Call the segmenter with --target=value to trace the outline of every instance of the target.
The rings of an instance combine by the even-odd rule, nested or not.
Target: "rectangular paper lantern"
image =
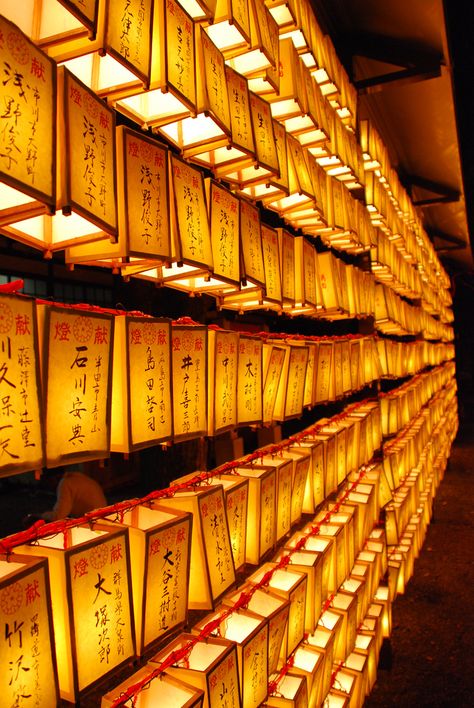
[[[324,657],[324,664],[322,669],[322,673],[320,691],[320,697],[319,704],[323,701],[329,690],[331,685],[332,670],[333,664],[335,636],[335,631],[323,626],[318,623],[314,632],[307,637],[307,642],[310,646],[314,647],[323,653]]]
[[[289,601],[267,590],[257,589],[249,582],[239,588],[238,592],[227,596],[222,602],[226,605],[233,606],[239,599],[242,593],[252,592],[247,607],[250,611],[268,619],[268,670],[269,674],[277,670],[283,640],[286,636],[288,630],[287,625],[290,605]]]
[[[283,346],[265,342],[263,345],[263,359],[264,379],[263,402],[263,424],[270,424],[274,419],[274,410],[285,360],[286,350]]]
[[[4,17],[0,17],[0,59],[4,73],[1,85],[0,97],[5,107],[2,117],[2,132],[0,138],[0,218],[2,225],[54,211],[56,199],[56,156],[55,152],[56,128],[56,72],[55,63],[30,41],[19,28]],[[25,8],[17,8],[24,15]],[[7,15],[8,10],[1,9]]]
[[[313,514],[316,508],[324,499],[324,449],[321,441],[313,441],[305,439],[300,441],[295,445],[290,446],[287,451],[300,455],[309,455],[309,462],[304,492],[302,512],[305,513]]]
[[[135,630],[137,652],[140,656],[148,647],[177,629],[183,627],[187,618],[187,590],[189,582],[189,572],[192,529],[192,518],[190,514],[176,511],[152,502],[150,507],[139,505],[119,516],[120,522],[128,527]]]
[[[305,676],[307,681],[309,698],[308,699],[308,705],[320,705],[320,700],[318,700],[320,696],[324,665],[324,653],[307,644],[302,644],[296,650],[294,656],[294,661],[292,669],[296,674]]]
[[[174,663],[166,669],[166,674],[204,692],[203,708],[221,708],[224,695],[228,701],[229,708],[236,708],[240,707],[239,669],[236,643],[222,637],[207,636],[205,640],[196,640],[194,635],[183,633],[152,658],[150,662],[150,667],[155,668],[164,662],[172,652],[179,652],[189,647],[186,656],[182,661]]]
[[[305,676],[297,676],[289,671],[278,683],[274,692],[266,698],[266,705],[275,708],[302,708],[308,705],[308,700],[307,681]],[[274,674],[269,676],[269,683],[277,679],[278,674]]]
[[[61,698],[71,702],[77,701],[83,692],[98,681],[110,675],[135,657],[133,616],[129,558],[128,534],[126,529],[111,530],[110,526],[96,525],[93,530],[88,526],[73,527],[62,533],[37,541],[35,545],[21,547],[22,552],[35,556],[47,556],[50,574],[54,632]]]
[[[310,633],[314,632],[321,611],[322,601],[322,576],[323,556],[319,552],[304,550],[298,551],[294,551],[289,554],[288,550],[284,550],[275,556],[274,560],[277,564],[285,555],[290,555],[289,566],[293,570],[303,573],[307,576],[307,591],[305,621],[305,631]]]
[[[171,260],[172,255],[169,220],[168,156],[166,147],[139,132],[119,125],[116,130],[118,182],[118,237],[115,243],[108,238],[69,247],[66,251],[66,263],[86,263],[117,268],[122,267],[122,275],[126,276],[146,267],[156,264],[157,260]]]
[[[193,523],[191,549],[191,563],[188,593],[188,609],[212,609],[221,596],[235,583],[235,572],[222,484],[201,489],[180,491],[166,500],[166,506],[193,514]]]
[[[260,461],[263,467],[267,467],[274,468],[276,473],[277,494],[276,501],[276,543],[289,533],[291,526],[291,510],[292,488],[292,461],[279,456],[265,455]],[[261,464],[252,466],[258,470]]]
[[[208,189],[208,203],[210,214],[210,223],[214,268],[212,280],[217,279],[222,282],[221,287],[226,285],[238,287],[240,283],[240,201],[238,197],[223,186],[213,180],[207,180],[206,185]]]
[[[39,351],[35,302],[31,299],[10,295],[0,294],[0,397],[2,404],[2,411],[0,429],[0,477],[31,470],[40,469],[44,464],[43,439],[43,419],[41,413],[41,386],[39,368]]]
[[[222,330],[209,327],[208,334],[208,435],[213,436],[235,428],[237,424],[237,386],[239,343],[239,336],[238,332]]]
[[[239,475],[247,478],[249,482],[248,513],[248,519],[253,521],[247,524],[246,545],[246,562],[255,565],[259,564],[262,558],[276,543],[276,509],[277,489],[276,472],[272,469],[255,468],[250,465],[248,466],[236,467],[235,472]]]
[[[59,697],[51,612],[51,604],[48,567],[45,559],[34,559],[29,556],[12,554],[7,557],[0,555],[0,617],[4,634],[0,652],[0,660],[3,668],[0,679],[2,701],[6,705],[25,705],[30,698],[45,708],[55,708],[58,704]]]
[[[259,337],[254,337],[240,334],[239,345],[237,396],[237,426],[249,425],[262,422],[263,413],[263,340]]]
[[[303,638],[305,621],[305,609],[307,580],[306,575],[286,568],[277,568],[275,563],[265,563],[247,579],[251,583],[259,583],[268,571],[274,571],[268,583],[270,591],[290,601],[290,607],[288,621],[288,633],[283,642],[282,647],[281,659],[284,663]]]
[[[287,547],[292,548],[306,536],[306,541],[303,548],[308,551],[316,551],[322,554],[322,569],[321,586],[322,600],[324,601],[336,588],[336,548],[334,539],[320,536],[318,527],[314,527],[317,533],[311,535],[311,525],[307,525],[304,532],[298,532],[294,534],[288,542]]]
[[[173,418],[174,440],[179,441],[207,435],[207,328],[203,326],[173,324],[172,329],[172,360],[173,382]]]
[[[110,451],[110,417],[112,370],[112,346],[114,327],[114,317],[104,312],[41,305],[38,309],[40,331],[43,335],[45,358],[42,364],[43,378],[46,400],[46,463],[48,467],[109,457]]]
[[[128,452],[157,444],[172,439],[171,372],[171,320],[123,315],[115,317],[114,336],[111,428],[111,451],[116,452]]]
[[[268,620],[247,610],[240,610],[231,614],[219,624],[217,631],[219,637],[236,642],[239,672],[241,701],[242,708],[257,708],[267,696],[268,670]],[[219,612],[215,614],[208,615],[194,627],[193,631],[199,633],[208,623],[218,619]],[[217,610],[228,610],[222,604]],[[222,706],[222,699],[219,705]]]
[[[285,351],[285,359],[282,372],[280,379],[274,411],[274,420],[281,421],[291,419],[302,415],[303,409],[306,371],[309,354],[309,350],[306,346],[290,344],[283,344]]]
[[[136,708],[150,708],[158,704],[164,708],[202,708],[204,700],[204,692],[188,684],[174,678],[168,672],[162,672],[159,676],[145,684],[144,688],[137,693],[131,701]],[[101,708],[111,708],[129,688],[147,679],[156,668],[152,663],[148,663],[102,697]],[[125,707],[129,701],[124,703]]]

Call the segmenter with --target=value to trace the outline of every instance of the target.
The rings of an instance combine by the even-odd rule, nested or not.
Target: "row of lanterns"
[[[263,334],[259,336],[195,324],[187,320],[175,321],[89,307],[75,308],[34,301],[26,297],[4,294],[0,296],[0,360],[4,374],[0,382],[6,433],[2,441],[1,474],[9,474],[110,456],[110,452],[128,452],[172,440],[176,442],[209,435],[214,436],[240,426],[269,424],[301,416],[303,409],[339,399],[372,383],[379,375],[375,337],[362,335],[324,338]]]
[[[454,344],[418,340],[410,342],[397,341],[386,338],[378,338],[377,343],[378,361],[380,365],[380,375],[384,378],[403,378],[407,376],[413,376],[429,366],[438,366],[444,362],[455,358],[455,351]]]
[[[21,82],[5,81],[5,99],[18,108],[9,115],[15,140],[4,147],[2,228],[7,235],[48,251],[66,248],[66,261],[120,267],[125,277],[173,263],[186,266],[158,277],[161,282],[187,281],[189,290],[196,286],[190,274],[198,276],[198,284],[209,281],[216,268],[217,252],[232,241],[231,272],[219,273],[211,289],[234,291],[251,275],[239,272],[238,246],[239,227],[232,215],[221,226],[212,250],[209,227],[199,234],[207,220],[202,173],[174,157],[169,160],[171,219],[167,220],[168,188],[167,149],[141,132],[115,129],[115,113],[97,97],[106,91],[99,73],[107,74],[118,50],[112,28],[127,16],[123,64],[132,64],[130,41],[134,34],[134,60],[147,66],[146,56],[156,55],[151,63],[178,75],[150,81],[162,88],[143,91],[144,75],[118,89],[114,78],[107,101],[143,126],[154,126],[189,159],[212,169],[219,180],[224,179],[235,189],[277,211],[290,225],[311,236],[319,235],[329,245],[357,254],[378,243],[366,210],[340,181],[327,175],[348,176],[338,165],[351,163],[356,150],[347,143],[356,138],[334,114],[333,149],[341,158],[326,157],[320,145],[326,143],[329,106],[294,45],[295,36],[276,40],[280,53],[280,87],[261,96],[248,90],[248,83],[262,81],[252,52],[252,79],[234,72],[234,63],[240,70],[242,55],[234,47],[227,61],[202,27],[195,25],[181,5],[173,1],[156,7],[153,19],[149,4],[132,9],[128,1],[122,12],[99,3],[99,44],[77,40],[67,49],[61,43],[51,44],[47,50],[75,71],[56,65],[7,20],[2,19],[4,34],[11,39],[2,48],[13,76],[21,76]],[[261,28],[274,21],[262,2],[251,2],[262,35],[273,36]],[[21,46],[31,70],[26,87],[15,52],[10,47]],[[241,135],[243,126],[252,144],[235,156],[234,133]],[[147,25],[167,28],[166,42],[153,30],[152,47],[146,47]],[[15,129],[18,109],[31,127],[31,136]],[[290,122],[306,120],[316,114],[315,123],[289,131]],[[180,106],[175,122],[166,102],[170,98]],[[92,51],[108,51],[95,68]],[[196,104],[197,92],[206,97],[205,106]],[[211,121],[218,136],[200,125]],[[57,121],[51,120],[56,107],[56,77],[58,86]],[[220,22],[206,28],[213,37]],[[166,116],[155,118],[157,103]],[[215,155],[224,155],[225,165],[216,162]],[[146,105],[150,115],[139,117]],[[228,89],[233,101],[225,100]],[[93,86],[92,75],[100,77]],[[185,83],[184,71],[191,72]]]

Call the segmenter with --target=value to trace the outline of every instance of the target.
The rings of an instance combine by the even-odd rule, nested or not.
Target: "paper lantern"
[[[276,230],[262,224],[261,232],[263,257],[265,268],[265,296],[263,305],[281,311],[282,301],[282,292],[281,273],[280,256],[278,240],[278,234]]]
[[[4,668],[0,682],[4,702],[10,705],[20,705],[25,700],[34,696],[46,708],[58,705],[58,687],[52,624],[50,590],[47,563],[44,559],[33,559],[28,556],[12,554],[7,557],[0,555],[0,618],[5,630],[0,657]]]
[[[333,364],[333,346],[332,342],[321,341],[318,345],[317,369],[315,391],[315,402],[318,403],[329,402],[331,383],[334,375]]]
[[[294,660],[292,670],[295,673],[306,677],[308,688],[308,705],[316,705],[320,704],[321,683],[324,665],[324,657],[323,653],[308,645],[303,644],[296,649],[294,656]]]
[[[263,3],[256,0],[249,0],[250,38],[250,48],[241,52],[236,56],[228,60],[229,65],[239,73],[245,76],[259,76],[264,75],[267,69],[278,66],[278,56],[275,56],[275,47],[272,41],[272,37],[274,33],[270,26],[274,25],[278,37],[278,28],[273,18]]]
[[[259,564],[262,558],[274,545],[276,541],[276,501],[277,495],[276,474],[273,469],[261,469],[248,466],[236,466],[235,473],[248,479],[249,486],[248,507],[247,518],[253,522],[247,523],[246,544],[246,562],[255,565]]]
[[[268,583],[270,591],[290,601],[288,624],[288,633],[282,644],[281,658],[284,664],[287,659],[301,641],[304,633],[307,578],[305,574],[287,568],[283,569],[278,568],[275,563],[266,563],[247,578],[250,583],[260,583],[268,571],[274,571]]]
[[[172,434],[171,381],[171,321],[162,319],[127,316],[115,317],[114,336],[111,429],[111,450],[115,452],[128,452],[150,446],[171,439]]]
[[[318,624],[314,632],[307,637],[306,641],[308,645],[313,647],[323,653],[324,659],[321,674],[321,678],[319,700],[320,704],[330,689],[331,685],[332,672],[336,631]]]
[[[300,453],[285,449],[278,455],[264,455],[261,459],[261,463],[265,465],[275,466],[280,469],[287,465],[291,471],[290,493],[291,499],[289,507],[290,517],[290,525],[292,526],[301,520],[304,494],[308,472],[309,464],[309,455],[303,451]],[[283,505],[283,500],[279,499],[278,506]]]
[[[1,87],[1,97],[6,106],[16,106],[15,111],[7,108],[3,119],[4,127],[0,143],[2,157],[0,165],[0,195],[1,199],[0,222],[2,229],[11,222],[29,220],[39,215],[53,213],[56,203],[56,163],[55,144],[56,122],[56,75],[55,64],[39,49],[12,23],[1,16],[0,29],[3,37],[9,37],[9,41],[2,42],[0,55],[5,74]],[[18,25],[25,8],[19,8],[14,11],[13,2],[10,11]],[[21,228],[7,227],[6,231],[14,238],[22,239]],[[20,132],[17,127],[19,119],[23,127]]]
[[[293,466],[290,459],[277,456],[266,455],[260,460],[258,465],[252,465],[257,470],[260,466],[274,468],[276,472],[277,495],[276,500],[276,540],[277,544],[290,530],[291,524],[292,475],[293,477]]]
[[[310,315],[314,313],[322,310],[323,306],[320,281],[316,268],[317,264],[316,252],[313,245],[300,235],[294,238],[295,254],[295,306],[293,310],[295,314],[306,314]]]
[[[142,655],[147,648],[184,626],[187,618],[187,590],[189,582],[189,569],[192,526],[191,514],[181,513],[153,503],[148,507],[139,505],[120,515],[120,523],[125,525],[128,529],[136,647],[138,655]]]
[[[98,680],[107,677],[134,658],[135,653],[128,542],[128,535],[125,529],[114,531],[104,525],[95,525],[93,530],[87,526],[72,527],[62,533],[37,541],[35,545],[22,546],[20,551],[32,556],[47,556],[50,574],[53,620],[60,693],[61,698],[73,702],[77,701],[82,693]]]
[[[241,188],[241,192],[255,202],[260,200],[264,205],[287,196],[289,191],[288,159],[287,150],[287,140],[285,127],[274,118],[272,122],[279,167],[279,175],[269,175],[265,182],[257,182]]]
[[[307,536],[310,530],[309,526],[306,533],[300,532],[295,533],[290,539],[287,544],[288,548],[292,548],[305,537],[304,549],[308,551],[316,551],[322,554],[322,566],[321,591],[323,602],[336,588],[336,544],[332,538],[322,537],[317,534]]]
[[[343,668],[336,664],[334,666],[334,672],[335,676],[333,686],[329,694],[333,696],[338,696],[349,701],[348,705],[363,705],[364,696],[360,696],[360,685],[357,674],[353,671],[347,668]]]
[[[305,98],[306,98],[303,86],[302,71],[302,65],[300,61],[291,39],[280,39],[280,63],[279,67],[280,79],[278,91],[266,94],[266,100],[270,101],[271,107],[272,115],[280,121],[285,123],[286,132],[292,133],[298,129],[294,122],[290,124],[290,129],[286,122],[297,117],[301,118],[306,112],[307,108]]]
[[[376,680],[378,659],[375,636],[371,636],[360,632],[356,635],[356,639],[354,652],[362,655],[367,658],[367,694],[369,694],[372,690]]]
[[[262,422],[263,416],[263,340],[259,337],[254,337],[241,334],[239,341],[238,376],[237,389],[237,422],[238,426],[248,425]]]
[[[237,385],[239,342],[239,333],[217,329],[209,327],[208,335],[208,435],[212,436],[235,428],[237,423]]]
[[[217,0],[216,5],[213,22],[206,27],[206,31],[214,43],[221,51],[226,59],[250,49],[250,13],[248,0],[241,2],[234,2],[231,0]]]
[[[251,597],[246,608],[252,612],[268,619],[268,671],[269,675],[277,669],[281,652],[282,641],[287,634],[287,625],[290,606],[289,601],[265,589],[256,589],[249,583],[240,586],[239,591],[224,598],[223,603],[232,607],[239,599],[242,593],[251,592]]]
[[[48,467],[109,457],[110,451],[110,423],[112,351],[114,324],[113,317],[105,312],[99,312],[41,305],[38,309],[40,337],[44,340],[44,359],[42,367],[46,401],[46,463]]]
[[[333,633],[334,639],[333,655],[335,660],[337,659],[343,661],[345,657],[344,651],[346,643],[346,639],[342,632],[344,620],[343,614],[335,612],[330,608],[321,613],[317,625]]]
[[[307,682],[304,676],[300,677],[288,672],[278,683],[274,692],[267,697],[266,701],[266,705],[275,708],[296,708],[300,706],[308,705],[308,699]],[[277,674],[269,677],[271,682],[277,679]]]
[[[2,402],[2,424],[0,428],[0,447],[2,451],[0,458],[0,477],[31,470],[40,469],[44,463],[43,438],[43,422],[41,412],[41,386],[39,368],[39,352],[36,317],[36,307],[34,301],[27,298],[0,294],[0,369],[2,373],[0,385],[0,395]]]
[[[99,0],[93,0],[85,6],[78,0],[47,0],[41,3],[34,0],[26,7],[20,8],[10,2],[6,13],[20,28],[37,43],[46,44],[53,43],[66,38],[73,42],[77,37],[90,39],[95,36],[97,29],[99,5]]]
[[[304,513],[314,514],[316,507],[324,500],[324,448],[321,441],[302,440],[295,445],[289,447],[288,451],[298,454],[301,453],[309,453],[310,459],[304,492],[302,511]]]
[[[156,668],[173,652],[182,652],[186,646],[193,646],[183,660],[174,663],[165,670],[167,674],[203,692],[204,696],[203,707],[208,708],[219,708],[222,704],[222,699],[225,695],[230,706],[238,706],[240,702],[239,679],[239,671],[236,644],[222,637],[207,636],[205,640],[197,640],[192,634],[181,634],[172,642],[151,659],[150,666]]]
[[[109,238],[66,248],[66,262],[74,264],[83,262],[93,265],[109,266],[114,269],[122,268],[122,274],[126,276],[149,267],[158,261],[171,260],[172,253],[168,215],[169,203],[168,170],[168,154],[166,148],[143,134],[120,125],[116,130],[118,178],[118,239],[112,243]]]
[[[282,343],[281,345],[285,351],[285,358],[279,383],[273,414],[273,418],[278,421],[286,420],[300,416],[303,411],[303,403],[306,371],[309,354],[308,348],[299,344],[292,344]]]
[[[166,501],[166,506],[193,514],[193,527],[192,531],[190,576],[188,592],[188,609],[212,609],[221,596],[235,583],[235,571],[222,485],[217,485],[199,489],[191,489],[177,492]]]
[[[230,143],[231,125],[228,90],[223,56],[202,27],[196,33],[196,114],[173,122],[169,122],[159,127],[159,131],[181,151],[184,158],[188,159],[207,151],[225,147]]]
[[[324,511],[316,521],[319,533],[323,537],[331,538],[335,541],[336,553],[335,559],[336,565],[336,589],[340,586],[348,574],[349,569],[347,547],[345,531],[342,525],[324,521],[325,514]],[[306,528],[309,530],[311,525]]]
[[[289,562],[289,567],[293,570],[303,573],[307,576],[307,590],[305,620],[305,631],[310,633],[314,632],[321,610],[322,602],[321,584],[322,578],[322,554],[313,551],[301,550],[301,551],[292,551]],[[277,564],[286,554],[285,550],[275,556],[274,560]]]
[[[196,73],[194,24],[186,8],[175,0],[168,2],[156,2],[154,6],[151,72],[149,90],[137,92],[133,95],[116,99],[113,106],[144,128],[149,126],[153,127],[189,116],[196,111]]]
[[[239,671],[241,702],[242,708],[255,708],[260,705],[267,695],[268,671],[268,620],[247,610],[239,610],[238,612],[234,612],[220,623],[217,631],[220,636],[236,643]],[[212,614],[207,616],[194,627],[193,631],[199,633],[209,623],[218,619],[219,614]],[[227,610],[222,605],[219,610]]]
[[[286,354],[286,349],[282,346],[264,342],[263,347],[264,388],[263,395],[263,424],[270,424],[274,419],[274,410]]]
[[[146,683],[146,687],[135,695],[133,699],[137,708],[150,708],[158,703],[165,708],[202,708],[204,700],[204,692],[181,681],[175,679],[166,672],[162,672],[158,677]],[[111,708],[115,703],[129,688],[146,679],[156,667],[151,663],[144,666],[102,697],[101,708]]]
[[[172,360],[173,382],[173,418],[174,440],[178,441],[207,435],[207,328],[203,326],[177,324],[172,326]]]

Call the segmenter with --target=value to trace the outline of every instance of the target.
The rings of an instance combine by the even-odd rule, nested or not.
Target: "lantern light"
[[[324,654],[324,663],[322,669],[320,694],[319,699],[319,703],[321,703],[330,690],[331,685],[335,638],[336,634],[335,630],[327,628],[318,623],[313,633],[308,635],[306,641],[308,645],[313,647]]]
[[[203,436],[207,434],[207,328],[204,326],[175,323],[172,327],[172,360],[173,382],[173,420],[174,440],[179,441]]]
[[[231,614],[220,623],[218,629],[219,636],[236,643],[241,695],[241,705],[250,708],[255,708],[260,705],[267,695],[268,671],[268,620],[248,610],[240,610]],[[217,620],[219,616],[219,611],[226,611],[226,606],[220,606],[215,614],[208,615],[193,628],[193,632],[198,633],[210,622]]]
[[[173,632],[183,627],[187,618],[187,590],[189,583],[189,574],[192,528],[192,518],[190,514],[180,512],[152,502],[150,507],[138,505],[124,512],[119,522],[127,527],[130,547],[130,560],[136,645],[138,655],[142,655],[147,649]],[[160,604],[160,612],[156,613],[156,603]],[[115,526],[117,522],[111,518]]]
[[[321,587],[322,579],[322,554],[312,551],[303,550],[299,551],[293,551],[290,556],[289,567],[293,570],[303,573],[307,576],[307,593],[306,600],[305,631],[310,633],[314,632],[321,611],[322,601]],[[274,562],[279,563],[285,555],[285,550],[275,555]]]
[[[295,650],[292,671],[298,675],[305,676],[308,684],[308,705],[317,705],[321,703],[321,686],[324,663],[324,654],[308,644],[303,644]]]
[[[217,708],[221,705],[219,692],[226,691],[236,705],[240,702],[239,679],[239,673],[236,646],[233,642],[221,637],[209,636],[204,640],[198,640],[191,634],[182,633],[174,640],[152,658],[149,665],[155,669],[163,663],[173,652],[180,653],[188,644],[192,645],[190,650],[182,660],[174,662],[171,666],[167,667],[165,674],[171,676],[178,681],[183,682],[204,693],[203,708]]]
[[[308,694],[306,677],[302,676],[297,676],[289,671],[278,683],[274,692],[267,697],[266,701],[266,705],[275,708],[295,708],[298,706],[308,705]],[[278,675],[274,674],[269,676],[269,683],[277,679]]]
[[[235,571],[222,485],[177,491],[173,496],[166,500],[166,506],[178,510],[193,513],[190,577],[188,591],[188,609],[209,610],[235,582]]]

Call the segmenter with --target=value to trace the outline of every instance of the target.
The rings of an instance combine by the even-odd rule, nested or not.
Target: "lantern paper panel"
[[[224,0],[217,0],[215,13],[213,22],[206,27],[206,31],[216,45],[222,52],[226,59],[239,54],[250,47],[250,17],[248,0],[231,0],[231,3]]]
[[[275,303],[281,310],[282,298],[282,290],[281,275],[280,256],[277,231],[263,224],[261,230],[262,247],[265,272],[265,303]]]
[[[276,473],[274,469],[258,467],[250,465],[243,467],[237,467],[235,471],[239,475],[248,479],[249,486],[248,507],[247,518],[254,521],[247,524],[246,543],[246,562],[256,565],[260,562],[265,553],[271,549],[276,542],[276,512],[277,486]]]
[[[161,260],[170,260],[172,256],[168,211],[169,207],[168,166],[167,148],[152,140],[143,134],[120,125],[116,130],[118,177],[118,237],[116,242],[111,242],[110,237],[83,244],[72,246],[66,249],[66,261],[71,264],[84,262],[94,265],[107,265],[115,267],[125,266],[122,274],[127,275],[128,271],[139,266],[149,266]],[[124,265],[131,260],[129,269]]]
[[[139,691],[134,698],[124,703],[125,707],[132,700],[136,708],[150,708],[158,704],[163,708],[202,708],[204,699],[204,692],[174,678],[167,672],[161,672],[159,676],[147,683],[143,690]],[[156,668],[151,662],[133,674],[102,697],[101,708],[111,708],[127,689],[147,679]]]
[[[41,413],[41,387],[39,369],[39,352],[36,317],[36,307],[34,301],[27,298],[1,294],[0,299],[0,396],[2,403],[0,414],[0,476],[32,470],[40,469],[44,463],[43,438],[43,419]]]
[[[207,327],[201,326],[172,325],[172,360],[173,382],[173,424],[175,441],[203,436],[207,434]]]
[[[157,0],[154,4],[150,89],[146,92],[141,91],[125,97],[118,96],[114,102],[116,108],[144,128],[155,127],[189,116],[196,111],[196,67],[195,44],[195,26],[186,9],[176,0],[163,1]]]
[[[172,154],[171,163],[172,184],[177,234],[179,240],[177,252],[180,258],[189,264],[204,268],[209,271],[213,271],[213,261],[211,239],[202,172]]]
[[[243,266],[243,276],[246,282],[250,281],[252,283],[263,288],[265,285],[265,270],[264,266],[261,233],[260,213],[257,207],[242,198],[240,204],[240,223],[241,243]]]
[[[273,415],[274,420],[281,421],[300,416],[303,410],[303,404],[307,363],[309,355],[309,350],[306,346],[285,344],[278,345],[284,347],[285,353],[285,358],[279,383],[278,390]]]
[[[111,424],[111,450],[115,452],[128,452],[171,439],[172,435],[171,374],[171,321],[162,319],[128,316],[119,316],[115,318],[114,333],[113,370]]]
[[[59,104],[64,112],[66,129],[66,134],[60,144],[58,159],[66,161],[69,174],[63,171],[58,197],[61,208],[72,208],[81,216],[115,238],[117,234],[115,125],[115,114],[91,91],[67,70],[60,66],[58,70],[59,90]],[[69,238],[65,237],[63,245],[68,245]],[[96,232],[89,240],[97,238]]]
[[[284,346],[278,346],[268,343],[264,343],[263,348],[264,376],[263,409],[263,424],[270,424],[274,419],[274,411],[285,360],[286,350]]]
[[[227,519],[235,569],[236,573],[244,567],[246,558],[246,541],[247,519],[249,489],[248,480],[244,480],[237,477],[232,480],[220,478],[217,480],[224,488],[225,503]]]
[[[216,634],[237,644],[237,651],[239,674],[241,701],[242,708],[257,708],[266,697],[268,676],[268,620],[244,608],[238,612],[230,613],[228,617],[219,624]],[[210,622],[215,621],[223,611],[228,609],[222,605],[216,608],[216,614],[208,615],[193,628],[193,632],[198,633]]]
[[[240,283],[240,201],[236,196],[215,181],[211,181],[209,198],[210,220],[211,237],[214,266],[214,276],[237,287]]]
[[[55,153],[56,117],[56,70],[54,62],[39,49],[13,24],[4,17],[0,17],[0,62],[4,68],[0,96],[6,108],[2,118],[2,131],[0,139],[0,194],[1,198],[0,223],[4,224],[16,220],[54,211],[56,198],[56,157]],[[17,129],[20,123],[23,130]]]
[[[238,375],[237,392],[237,422],[239,426],[261,423],[263,415],[263,370],[262,366],[263,344],[261,338],[241,335],[239,341]]]
[[[303,708],[308,705],[308,694],[306,677],[302,676],[296,676],[288,671],[282,679],[278,681],[278,685],[274,693],[268,696],[266,701],[266,705],[273,708]],[[278,673],[269,677],[270,682],[278,677]]]
[[[208,427],[208,434],[212,436],[235,428],[237,423],[237,386],[239,343],[239,336],[238,332],[219,330],[208,328],[208,400],[209,404]]]
[[[215,603],[235,582],[235,571],[223,490],[222,485],[213,485],[203,489],[189,490],[178,492],[166,501],[166,505],[174,509],[191,512],[193,516],[193,524],[191,550],[191,563],[188,593],[188,609],[212,609]]]
[[[222,694],[227,697],[229,708],[237,708],[241,705],[239,686],[239,672],[237,654],[237,649],[235,643],[223,638],[210,636],[203,640],[197,640],[193,635],[182,633],[175,640],[151,659],[150,666],[159,665],[174,651],[179,651],[192,641],[193,645],[185,660],[175,663],[166,670],[168,674],[204,692],[204,708],[220,708],[222,704]]]
[[[81,693],[97,681],[109,675],[135,656],[131,582],[130,577],[128,536],[126,529],[110,531],[110,526],[96,525],[94,529],[84,526],[71,527],[66,532],[38,540],[37,544],[20,547],[22,553],[35,556],[47,556],[49,564],[55,640],[60,694],[61,698],[73,702],[77,701]]]
[[[45,360],[42,365],[46,394],[46,463],[48,467],[108,457],[110,453],[110,424],[112,349],[114,322],[113,317],[106,314],[42,305],[38,307],[40,330],[44,334]]]
[[[19,7],[17,3],[10,1],[3,11],[6,16],[15,23],[35,42],[42,45],[55,44],[58,40],[66,38],[73,42],[76,37],[92,39],[97,32],[99,0],[38,0],[30,0],[27,7]]]
[[[0,659],[3,669],[0,679],[2,701],[6,705],[26,705],[27,699],[32,699],[45,708],[56,708],[59,697],[52,623],[49,578],[46,560],[13,554],[6,557],[0,555],[0,619],[5,630],[0,652]]]

